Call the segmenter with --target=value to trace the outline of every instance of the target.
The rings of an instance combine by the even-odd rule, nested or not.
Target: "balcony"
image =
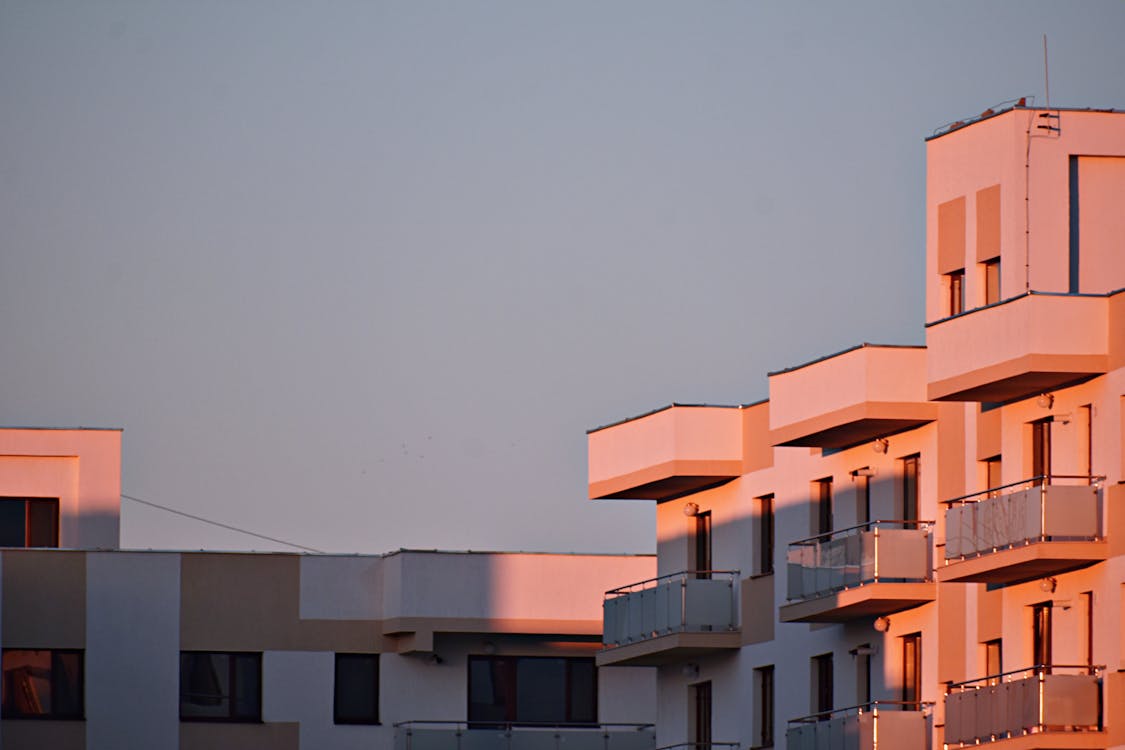
[[[739,578],[739,571],[687,571],[644,581],[607,592],[603,603],[604,619],[603,638],[606,648],[597,655],[597,666],[618,665],[658,665],[724,649],[738,649],[742,643],[737,619],[736,584]]]
[[[1016,583],[1050,576],[1092,565],[1107,558],[1108,546],[1102,530],[1102,477],[1041,476],[944,502],[950,506],[945,514],[946,541],[943,564],[937,572],[940,582]]]
[[[930,704],[877,701],[865,705],[789,720],[786,734],[786,750],[868,750],[878,748],[907,748],[922,750],[930,746]]]
[[[927,325],[928,373],[928,397],[932,400],[1005,402],[1056,389],[1107,372],[1109,363],[1109,297],[1103,296],[1033,293],[932,323]]]
[[[801,446],[828,449],[844,448],[917,427],[936,419],[938,405],[926,402],[926,350],[920,347],[864,345],[797,367],[770,374],[770,442],[776,446]]]
[[[590,499],[622,498],[664,501],[724,484],[741,475],[746,469],[744,451],[748,410],[738,407],[672,405],[647,415],[590,431],[588,435],[589,472],[588,487]]]
[[[482,725],[451,721],[410,721],[394,724],[394,750],[655,750],[655,729],[651,724],[618,724],[582,725],[494,723]]]
[[[1107,738],[1102,729],[1100,713],[1103,667],[1036,666],[1031,668],[950,685],[946,696],[945,725],[945,749],[987,744],[991,746],[1024,750],[1063,750],[1071,748],[1108,748]]]
[[[870,523],[798,541],[789,545],[787,571],[789,603],[781,607],[778,618],[783,622],[843,622],[863,617],[875,617],[905,610],[935,600],[936,592],[931,573],[931,541],[933,521],[876,521]]]

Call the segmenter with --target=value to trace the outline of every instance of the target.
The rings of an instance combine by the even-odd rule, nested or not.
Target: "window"
[[[1002,639],[995,639],[985,643],[985,668],[986,674],[989,678],[988,685],[997,685],[999,682],[999,677],[1003,672]]]
[[[334,720],[335,724],[379,724],[379,654],[343,654],[337,653],[335,659]]]
[[[1000,258],[994,258],[983,263],[984,271],[985,305],[993,304],[1000,301]]]
[[[964,279],[964,269],[960,269],[951,273],[947,274],[948,282],[948,307],[950,316],[957,315],[964,312],[965,306]]]
[[[865,524],[871,521],[871,503],[870,480],[873,473],[870,467],[864,467],[851,472],[856,489],[856,507],[855,511],[857,524]]]
[[[916,454],[902,459],[902,520],[909,521],[917,521],[919,517],[919,482],[920,456]]]
[[[771,494],[758,498],[758,536],[757,540],[758,554],[758,574],[762,575],[774,573],[775,524],[774,517],[774,495]]]
[[[2,656],[2,708],[0,714],[5,719],[37,718],[42,719],[82,719],[84,711],[84,653],[80,650],[40,650],[4,649]]]
[[[593,658],[487,656],[469,656],[468,721],[474,723],[568,723],[597,724],[597,672]]]
[[[1000,493],[997,489],[1003,485],[1002,476],[1002,460],[1000,456],[994,456],[983,460],[985,471],[985,481],[986,489],[990,490],[987,497],[997,497]]]
[[[920,710],[922,657],[921,633],[915,633],[902,637],[902,677],[902,700],[907,710]]]
[[[824,719],[828,718],[827,714],[833,710],[834,697],[833,692],[833,655],[829,653],[816,656],[811,659],[812,685],[812,705],[813,713],[821,714]]]
[[[1037,479],[1041,478],[1041,483],[1048,484],[1051,471],[1051,418],[1047,418],[1032,423],[1032,476]]]
[[[1085,620],[1085,659],[1084,663],[1089,666],[1092,666],[1094,662],[1094,599],[1092,590],[1080,593],[1080,597],[1083,603],[1083,612]]]
[[[694,745],[699,750],[704,750],[710,747],[712,740],[712,683],[708,681],[689,686],[693,709],[690,730]]]
[[[773,747],[774,740],[774,665],[754,669],[755,711],[755,747],[762,748]]]
[[[181,652],[180,665],[180,719],[186,721],[257,722],[261,720],[261,653]]]
[[[57,498],[23,498],[5,497],[0,499],[0,547],[46,547],[55,548],[59,546],[58,534],[59,502]]]
[[[1032,666],[1050,667],[1052,660],[1052,602],[1044,602],[1032,606],[1033,620],[1032,645]]]
[[[710,578],[710,572],[712,568],[712,542],[711,537],[712,519],[710,511],[698,512],[694,517],[693,544],[693,563],[694,569],[697,573],[697,578]]]
[[[871,655],[873,651],[869,642],[859,646],[850,652],[854,656],[856,679],[856,705],[862,706],[868,704],[872,701],[872,684]]]
[[[832,478],[828,477],[814,482],[815,521],[814,534],[826,534],[832,532],[833,522],[832,493]]]

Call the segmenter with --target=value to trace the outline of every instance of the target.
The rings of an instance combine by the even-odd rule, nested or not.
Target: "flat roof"
[[[710,408],[743,409],[748,408],[766,403],[770,399],[766,398],[753,402],[740,404],[683,403],[675,402],[646,412],[592,428],[585,431],[588,435],[599,431],[641,419],[674,408]]]
[[[927,142],[960,130],[969,126],[1015,110],[1058,112],[1077,112],[1111,114],[1125,114],[1125,111],[1112,108],[1105,108],[1049,107],[1017,104],[1018,100],[1009,100],[998,105],[987,108],[980,114],[953,121],[940,126],[934,130],[932,134],[923,140]]]

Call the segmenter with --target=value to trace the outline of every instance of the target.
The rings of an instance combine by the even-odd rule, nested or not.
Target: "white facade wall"
[[[91,552],[86,555],[87,594],[86,605],[86,652],[85,659],[87,748],[142,749],[177,747],[179,740],[179,681],[180,555],[172,553]]]

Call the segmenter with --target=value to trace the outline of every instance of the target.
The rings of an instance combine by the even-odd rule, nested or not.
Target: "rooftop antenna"
[[[1047,109],[1050,109],[1048,60],[1048,52],[1047,35],[1043,33],[1043,49],[1044,65],[1045,93],[1046,105]]]

